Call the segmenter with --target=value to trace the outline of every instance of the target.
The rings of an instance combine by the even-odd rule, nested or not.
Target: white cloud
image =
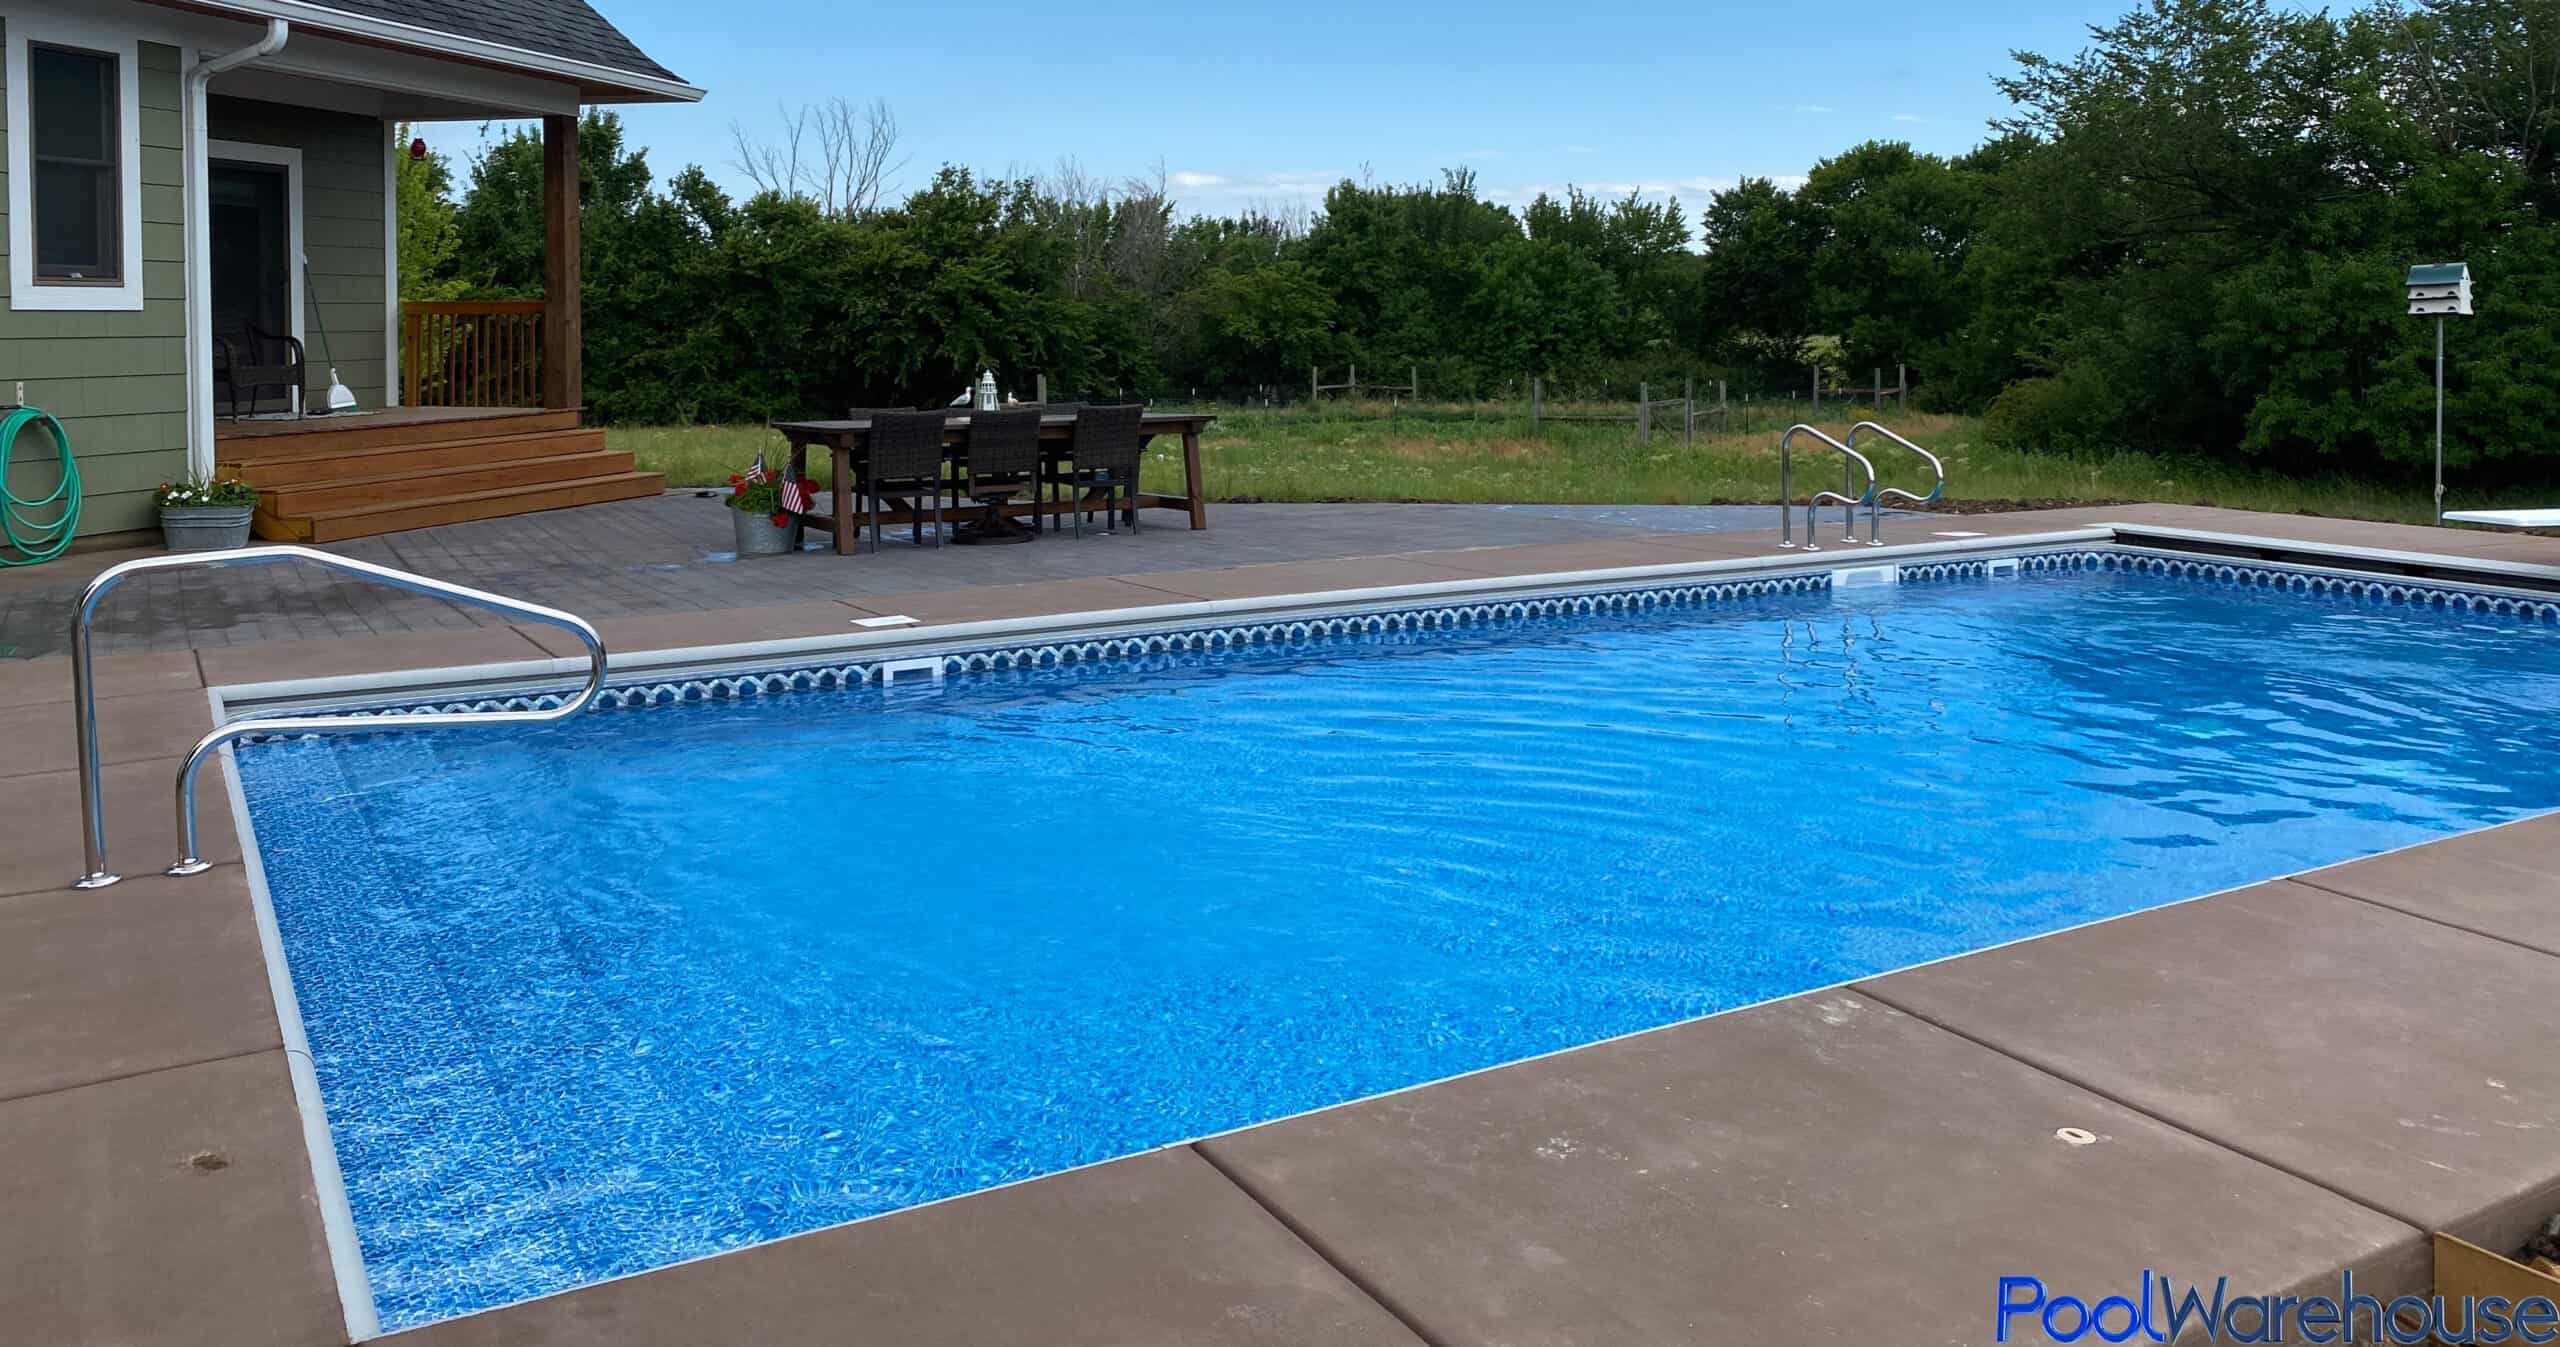
[[[1801,114],[1827,114],[1836,110],[1828,105],[1811,104],[1797,106],[1794,111]]]
[[[1923,123],[1926,119],[1920,116],[1906,113],[1904,114],[1893,114],[1889,120],[1899,123]]]
[[[1501,159],[1505,157],[1505,151],[1498,149],[1480,148],[1465,151],[1459,156],[1462,161]]]
[[[1667,175],[1646,181],[1585,181],[1573,183],[1531,183],[1489,187],[1481,190],[1487,199],[1508,204],[1527,203],[1542,194],[1562,199],[1570,187],[1580,189],[1585,195],[1608,199],[1633,195],[1657,201],[1676,197],[1701,206],[1709,195],[1735,187],[1741,180],[1741,176]],[[1791,190],[1802,185],[1806,180],[1803,174],[1763,174],[1779,186]]]
[[[1166,181],[1181,205],[1191,211],[1215,213],[1245,206],[1302,204],[1313,208],[1328,190],[1350,174],[1337,170],[1248,173],[1223,173],[1201,170],[1183,170],[1166,175]]]
[[[1350,175],[1340,170],[1252,172],[1185,170],[1165,175],[1185,213],[1220,214],[1247,207],[1300,205],[1310,209],[1318,208],[1326,191]],[[1524,206],[1542,194],[1561,200],[1571,186],[1603,200],[1635,195],[1656,203],[1679,198],[1694,219],[1712,194],[1735,187],[1743,176],[1667,173],[1657,177],[1615,180],[1479,182],[1478,192],[1489,201],[1515,207]],[[1767,178],[1790,191],[1804,185],[1804,174],[1752,174]]]

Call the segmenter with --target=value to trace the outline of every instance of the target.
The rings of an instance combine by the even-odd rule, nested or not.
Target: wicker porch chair
[[[1029,492],[1036,505],[1042,450],[1040,439],[1041,408],[971,413],[969,436],[960,475],[959,493],[984,506],[983,518],[968,529],[965,536],[980,541],[1022,541],[1034,536],[1013,524],[1003,511],[1004,503],[1018,492]]]
[[[943,543],[942,495],[946,486],[945,412],[885,412],[872,417],[862,466],[863,490],[869,515],[873,553],[879,552],[883,539],[878,506],[884,491],[895,491],[915,496],[929,496],[936,547]],[[912,522],[915,542],[923,542],[923,520]]]
[[[1079,409],[1068,448],[1068,464],[1047,474],[1048,483],[1066,488],[1076,535],[1080,538],[1093,487],[1103,488],[1105,533],[1110,534],[1119,502],[1125,495],[1126,520],[1133,532],[1138,529],[1136,491],[1142,448],[1140,424],[1145,409],[1141,404],[1107,407],[1087,407]]]
[[[215,382],[219,391],[226,396],[232,420],[242,419],[241,400],[245,391],[251,412],[255,411],[261,390],[271,388],[282,390],[295,417],[304,416],[307,391],[307,370],[303,344],[295,337],[250,326],[214,336]]]

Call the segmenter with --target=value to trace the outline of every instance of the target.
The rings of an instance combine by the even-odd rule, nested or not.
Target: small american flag
[[[742,475],[744,481],[750,483],[758,483],[768,480],[769,474],[764,457],[760,451],[752,463]]]
[[[790,464],[786,464],[780,483],[780,504],[785,511],[800,513],[808,512],[812,506],[812,494],[807,483]]]

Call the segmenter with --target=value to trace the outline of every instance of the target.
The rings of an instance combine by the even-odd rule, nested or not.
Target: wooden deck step
[[[527,410],[459,419],[369,422],[365,417],[351,417],[338,424],[324,418],[239,427],[217,433],[217,461],[246,464],[309,456],[313,454],[493,437],[552,430],[575,430],[582,416],[577,410]]]
[[[661,494],[665,475],[653,472],[620,472],[569,480],[409,498],[379,504],[333,508],[300,515],[279,515],[261,505],[255,517],[259,537],[274,541],[330,542],[396,531]]]
[[[628,474],[635,469],[633,454],[600,449],[421,470],[404,469],[364,476],[334,478],[261,490],[261,505],[278,516],[305,516],[349,508],[449,497],[483,490]]]
[[[217,459],[220,472],[235,473],[263,490],[402,472],[416,472],[600,450],[606,446],[602,429],[549,429],[529,432],[459,438],[424,443],[356,448],[320,448],[301,454],[242,461],[225,456]]]

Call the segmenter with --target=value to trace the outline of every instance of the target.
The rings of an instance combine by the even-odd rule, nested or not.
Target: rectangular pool
[[[2160,565],[2126,552],[2080,552],[2008,580],[1952,573],[1924,582],[1509,610],[1242,645],[1211,637],[1136,656],[953,675],[940,686],[870,685],[603,711],[533,733],[450,731],[244,744],[238,765],[376,1301],[386,1328],[406,1326],[2016,939],[2560,806],[2560,675],[2549,606],[2327,583],[2280,571]]]

